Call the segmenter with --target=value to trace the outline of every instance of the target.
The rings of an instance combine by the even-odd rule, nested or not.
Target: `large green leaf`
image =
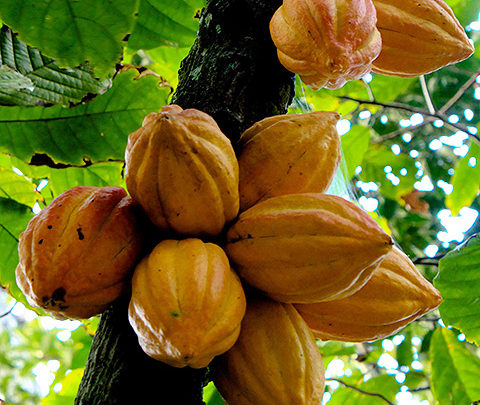
[[[69,109],[58,106],[45,108],[39,107],[0,107],[0,151],[13,155],[27,162],[36,154],[47,154],[53,161],[76,165],[83,164],[85,158],[93,162],[111,159],[123,160],[128,134],[140,126],[144,116],[153,111],[157,111],[166,103],[170,88],[158,87],[159,79],[151,75],[135,81],[136,73],[132,69],[117,76],[114,80],[112,88],[104,94],[87,103]]]
[[[461,208],[465,206],[470,206],[477,195],[480,187],[480,147],[476,142],[471,142],[469,153],[458,162],[452,180],[453,190],[451,194],[446,197],[446,206],[451,210],[453,215],[456,215]]]
[[[18,263],[18,254],[17,247],[19,234],[24,230],[29,220],[32,218],[33,214],[30,208],[15,201],[8,199],[0,198],[0,285],[9,289],[12,296],[18,300],[25,302],[25,298],[18,288],[15,281],[15,268]]]
[[[103,77],[113,69],[115,65],[122,58],[122,41],[131,30],[134,22],[134,16],[137,11],[139,0],[107,0],[103,1],[91,0],[65,0],[52,2],[51,0],[1,0],[0,5],[0,19],[15,31],[19,33],[21,39],[29,45],[39,48],[41,52],[55,59],[61,67],[75,67],[88,61],[95,70],[96,75]]]
[[[20,203],[31,207],[40,196],[35,190],[36,186],[31,182],[19,174],[14,173],[11,167],[9,168],[0,166],[0,198],[10,199]]]
[[[480,399],[480,359],[472,354],[463,343],[459,342],[455,333],[449,329],[444,328],[437,329],[433,335],[430,347],[430,356],[432,364],[432,372],[431,387],[436,401],[441,405],[469,405],[474,401]]]
[[[98,81],[93,78],[88,69],[60,69],[53,59],[45,57],[36,49],[28,46],[17,38],[5,25],[0,31],[0,104],[7,105],[37,105],[60,104],[67,106],[71,103],[79,103],[88,93],[95,94],[104,92],[110,84],[110,80]]]
[[[129,39],[128,44],[129,48],[136,49],[150,49],[162,46],[190,47],[195,39],[198,28],[198,18],[200,10],[204,6],[205,0],[141,0],[137,22]]]
[[[341,143],[345,161],[347,166],[349,180],[354,175],[356,167],[360,165],[368,148],[371,136],[371,131],[369,127],[355,125],[350,130],[350,131],[341,137]]]
[[[443,258],[439,261],[439,273],[434,282],[435,287],[439,290],[443,298],[443,302],[439,308],[442,318],[447,325],[451,325],[462,331],[466,336],[468,340],[480,345],[480,237],[477,235],[455,250],[450,252]]]

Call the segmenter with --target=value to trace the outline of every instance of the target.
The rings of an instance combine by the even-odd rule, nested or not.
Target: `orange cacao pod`
[[[79,186],[66,191],[60,195],[30,221],[25,231],[20,235],[18,248],[20,260],[16,270],[17,283],[31,305],[43,308],[58,318],[87,318],[100,313],[127,288],[130,282],[130,274],[141,252],[142,233],[138,223],[138,207],[134,206],[133,201],[121,187],[83,187]]]
[[[334,89],[342,87],[347,81],[359,79],[371,70],[372,61],[379,55],[381,48],[381,37],[376,27],[376,12],[371,0],[353,0],[339,1],[317,0],[284,0],[282,5],[275,13],[270,23],[270,32],[277,49],[278,58],[284,67],[293,72],[299,74],[301,79],[313,89],[319,89],[323,87]]]
[[[239,339],[231,349],[212,363],[213,380],[218,390],[230,405],[314,405],[321,404],[325,383],[324,368],[321,356],[311,332],[294,307],[290,304],[283,304],[268,300],[249,300]]]
[[[350,296],[339,300],[314,304],[296,305],[298,310],[312,330],[315,336],[321,339],[354,342],[372,341],[392,335],[412,321],[437,307],[441,302],[441,297],[438,291],[421,275],[407,256],[397,248],[392,249],[362,289]]]
[[[373,71],[378,73],[403,77],[413,77],[428,73],[450,64],[456,63],[469,57],[474,51],[473,47],[450,7],[443,0],[424,0],[420,2],[416,0],[404,0],[400,2],[393,0],[373,0],[377,13],[377,25],[382,37],[382,50],[379,56],[373,63]]]
[[[325,194],[291,194],[276,197],[260,202],[241,214],[236,223],[228,230],[226,250],[242,278],[271,297],[281,302],[308,303],[330,300],[352,294],[364,285],[375,268],[374,263],[380,262],[390,250],[393,243],[391,239],[366,212],[354,204],[339,197]]]
[[[226,351],[233,345],[239,334],[241,321],[245,312],[245,298],[242,286],[236,274],[231,270],[227,257],[221,248],[211,243],[204,243],[198,239],[187,239],[182,241],[166,240],[158,244],[152,252],[139,263],[135,270],[132,282],[132,296],[129,307],[129,320],[138,337],[140,346],[151,357],[175,367],[186,367],[199,368],[207,366],[213,357]]]
[[[163,106],[161,113],[151,113],[144,119],[142,127],[130,135],[126,150],[126,186],[132,196],[143,208],[153,223],[162,230],[173,230],[181,234],[196,235],[202,234],[215,235],[221,232],[226,222],[235,218],[239,208],[238,185],[238,164],[230,142],[210,116],[200,111],[193,109],[182,110],[178,105]]]
[[[336,124],[340,117],[339,113],[321,111],[303,114],[285,115],[274,116],[261,120],[245,131],[240,138],[241,152],[239,157],[240,177],[239,189],[240,193],[240,209],[243,211],[256,203],[274,196],[295,193],[313,192],[320,193],[324,192],[330,185],[341,158],[340,139],[336,129]]]

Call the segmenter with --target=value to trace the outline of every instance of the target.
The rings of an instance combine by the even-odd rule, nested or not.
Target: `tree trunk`
[[[172,102],[186,108],[197,108],[212,115],[226,135],[235,143],[242,131],[264,117],[285,113],[294,93],[293,75],[285,70],[278,62],[275,49],[268,33],[268,23],[275,10],[280,6],[281,0],[209,0],[201,15],[198,37],[189,54],[182,63],[179,75],[179,84]],[[194,370],[190,368],[176,369],[154,360],[145,355],[139,346],[135,334],[129,325],[127,316],[128,296],[116,302],[103,314],[91,348],[84,375],[75,401],[76,405],[96,405],[151,404],[172,403],[170,398],[175,398],[175,404],[202,404],[202,389],[206,381],[206,369]]]

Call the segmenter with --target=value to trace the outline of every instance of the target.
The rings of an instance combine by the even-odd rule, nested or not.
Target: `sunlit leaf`
[[[94,69],[97,76],[103,77],[113,69],[122,56],[122,41],[131,30],[134,23],[134,15],[137,11],[139,0],[107,0],[103,1],[89,0],[78,1],[74,0],[56,1],[53,6],[52,1],[44,0],[1,0],[0,5],[0,19],[19,34],[20,39],[29,45],[37,48],[46,55],[55,59],[61,67],[75,67],[88,61]]]
[[[35,185],[23,177],[13,172],[12,168],[4,167],[0,166],[0,197],[13,200],[28,206],[33,206],[36,200],[40,197],[35,190]]]
[[[470,145],[469,153],[459,161],[455,169],[452,181],[453,189],[452,193],[446,197],[446,206],[451,210],[453,215],[457,215],[459,210],[465,206],[470,206],[477,195],[480,188],[480,147],[477,143],[473,142]]]
[[[474,355],[467,349],[463,343],[459,342],[454,332],[445,328],[435,330],[430,347],[430,355],[432,363],[432,390],[435,400],[441,405],[462,404],[469,405],[474,401],[480,399],[480,386],[477,381],[480,381],[480,359]]]
[[[355,173],[355,168],[361,164],[364,158],[364,156],[368,148],[371,136],[371,128],[362,126],[356,125],[350,129],[350,131],[341,137],[341,143],[345,161],[348,169],[348,178],[350,179]]]
[[[216,388],[212,381],[204,388],[203,393],[203,401],[204,401],[206,405],[224,405],[225,403]]]
[[[447,325],[451,325],[462,331],[470,342],[480,343],[480,237],[477,235],[455,250],[450,252],[443,258],[439,261],[439,273],[434,282],[435,287],[439,290],[443,298],[443,302],[439,308],[442,318]]]
[[[157,111],[165,104],[170,88],[158,87],[159,79],[152,74],[135,81],[136,73],[131,70],[117,76],[110,90],[90,102],[70,109],[56,106],[46,108],[38,107],[0,107],[0,152],[6,152],[27,162],[36,154],[47,154],[53,161],[82,166],[85,158],[92,162],[103,161],[110,159],[123,160],[128,135],[139,127],[145,115],[153,111]]]
[[[41,405],[58,405],[73,404],[75,399],[80,382],[84,372],[84,368],[78,368],[71,371],[65,378],[62,382],[62,386],[61,390],[57,393],[53,391],[46,397],[42,400]]]
[[[15,281],[15,269],[18,263],[18,255],[17,246],[19,234],[24,230],[28,222],[33,216],[30,208],[26,206],[9,199],[0,198],[0,285],[7,288],[13,297],[25,303],[25,298],[18,288]]]
[[[195,39],[198,28],[199,13],[201,9],[205,4],[205,0],[140,0],[140,5],[138,19],[128,42],[129,48],[138,49],[150,49],[162,46],[190,47]]]

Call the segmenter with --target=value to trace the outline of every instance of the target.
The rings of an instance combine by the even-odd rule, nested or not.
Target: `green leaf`
[[[84,163],[84,158],[92,162],[105,161],[109,159],[123,160],[128,134],[140,127],[144,116],[153,111],[157,111],[166,103],[170,87],[158,87],[159,79],[151,75],[135,81],[136,74],[132,69],[117,76],[113,82],[112,88],[104,94],[95,98],[92,102],[80,105],[69,109],[58,106],[45,108],[39,107],[0,107],[0,152],[5,152],[27,162],[36,154],[46,154],[55,162],[78,165]]]
[[[33,216],[31,209],[26,206],[9,199],[0,198],[0,285],[7,288],[12,296],[16,299],[26,303],[25,298],[16,285],[15,276],[15,269],[18,263],[18,252],[17,247],[19,234],[25,229],[28,222]]]
[[[94,79],[87,68],[77,69],[60,69],[53,59],[45,57],[36,49],[28,46],[13,35],[10,29],[4,26],[0,31],[0,104],[7,105],[21,105],[25,106],[59,104],[67,106],[71,103],[78,103],[89,94],[96,94],[105,92],[110,85],[110,80],[99,81]],[[7,80],[13,73],[18,79],[8,83],[19,85],[2,88],[2,80]],[[6,70],[6,75],[2,78],[2,69]]]
[[[432,364],[432,374],[431,387],[435,399],[441,405],[469,405],[474,401],[480,399],[480,386],[478,383],[480,380],[480,360],[469,351],[462,343],[458,341],[456,334],[452,331],[445,328],[435,330],[430,347],[430,356]]]
[[[395,402],[395,396],[398,392],[400,388],[393,375],[382,375],[357,384],[352,383],[344,378],[342,379],[349,384],[366,392],[380,394],[391,402]],[[377,396],[373,396],[364,394],[347,387],[341,386],[333,393],[328,405],[333,405],[384,405],[385,401]]]
[[[25,178],[13,172],[12,168],[4,167],[0,166],[0,198],[10,199],[22,204],[29,206],[33,206],[36,201],[40,196],[35,190],[36,186]]]
[[[197,34],[198,26],[198,15],[205,2],[204,0],[141,0],[139,11],[138,20],[128,41],[128,47],[132,49],[150,49],[165,45],[179,47],[190,47],[193,43]]]
[[[369,127],[354,125],[350,130],[350,131],[341,137],[341,141],[344,158],[348,171],[348,179],[352,178],[355,172],[355,168],[361,164],[368,148],[371,137],[371,131]]]
[[[363,169],[361,175],[363,181],[372,181],[380,183],[380,190],[382,194],[392,199],[399,200],[401,196],[406,194],[411,191],[416,180],[415,175],[417,170],[413,161],[405,152],[398,155],[393,154],[393,152],[382,145],[376,145],[369,148],[364,157]],[[391,180],[387,179],[385,170],[386,166],[390,166],[392,172],[400,181],[398,185],[394,185]],[[407,171],[407,175],[403,176],[400,172],[404,167]]]
[[[33,89],[34,85],[32,81],[28,78],[7,66],[3,66],[1,63],[1,56],[0,59],[0,100],[1,102],[2,93],[7,92],[19,91],[25,89]]]
[[[411,342],[412,334],[408,329],[404,334],[405,338],[400,345],[397,346],[396,351],[396,359],[400,366],[410,366],[414,358],[413,346]]]
[[[224,405],[225,403],[213,383],[214,382],[211,382],[205,386],[203,393],[203,401],[204,401],[206,405]]]
[[[480,237],[477,235],[453,251],[449,252],[439,263],[439,273],[434,282],[435,287],[439,290],[443,298],[443,303],[439,306],[440,313],[445,324],[453,326],[462,331],[469,341],[480,345]]]
[[[459,210],[465,206],[470,206],[477,195],[480,187],[480,147],[477,143],[473,142],[470,145],[469,153],[464,157],[458,161],[452,180],[453,190],[451,194],[446,197],[446,206],[452,211],[452,215],[457,215]],[[472,162],[476,162],[473,166]]]
[[[73,369],[63,380],[62,383],[62,389],[57,393],[51,391],[49,395],[42,400],[41,405],[58,405],[73,404],[84,372],[84,368]]]
[[[17,33],[24,42],[39,49],[44,54],[55,59],[61,67],[75,67],[88,61],[99,77],[105,77],[122,58],[122,41],[132,28],[139,0],[107,0],[103,1],[91,0],[69,0],[57,1],[53,4],[48,0],[1,0],[0,5],[0,19]]]
[[[403,78],[380,75],[375,74],[372,81],[369,84],[370,87],[374,95],[376,100],[380,100],[385,103],[391,102],[397,99],[397,97],[406,92],[412,83],[418,80],[417,78]]]
[[[160,47],[161,48],[152,49],[147,52],[147,55],[152,59],[153,63],[148,65],[148,68],[156,72],[166,79],[173,87],[176,87],[178,80],[178,70],[179,70],[181,61],[186,57],[190,48]]]

